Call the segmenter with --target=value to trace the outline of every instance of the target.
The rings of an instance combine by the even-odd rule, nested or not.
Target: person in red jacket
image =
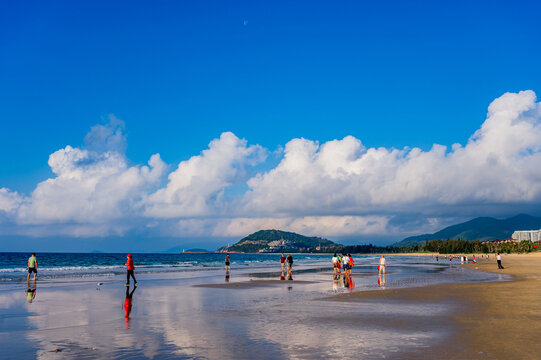
[[[130,284],[130,274],[134,281],[134,286],[137,286],[137,282],[134,275],[134,263],[130,253],[127,256],[127,263],[125,264],[127,267],[127,281],[126,286],[129,286]]]

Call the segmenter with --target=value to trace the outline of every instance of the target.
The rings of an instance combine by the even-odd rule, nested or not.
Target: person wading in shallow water
[[[137,286],[137,282],[134,275],[134,264],[131,254],[127,254],[127,263],[125,264],[127,268],[127,281],[126,286],[129,286],[130,284],[130,276],[133,278],[134,282],[134,286]]]
[[[225,259],[225,265],[226,271],[230,271],[230,257],[229,253],[227,253]]]
[[[34,275],[33,278],[34,282],[35,282],[37,274],[37,260],[34,252],[31,256],[28,260],[27,267],[28,271],[27,280],[27,284],[29,281],[30,275],[33,271]]]

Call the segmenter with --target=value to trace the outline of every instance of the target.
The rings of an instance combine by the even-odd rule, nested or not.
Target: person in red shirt
[[[127,256],[127,263],[125,264],[127,267],[127,281],[126,286],[129,286],[130,284],[130,276],[133,278],[134,282],[134,286],[137,286],[137,282],[134,275],[134,263],[130,253]]]

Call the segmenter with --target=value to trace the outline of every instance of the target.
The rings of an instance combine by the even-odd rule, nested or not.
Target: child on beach
[[[226,271],[230,271],[230,257],[229,253],[227,253],[225,259],[225,265]]]
[[[127,263],[125,264],[127,268],[127,281],[126,286],[129,286],[130,284],[130,276],[133,278],[134,282],[134,286],[137,286],[137,282],[134,275],[134,264],[131,254],[127,254]]]

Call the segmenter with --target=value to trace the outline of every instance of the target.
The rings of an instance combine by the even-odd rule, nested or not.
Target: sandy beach
[[[114,277],[101,285],[88,280],[37,283],[36,297],[30,304],[22,285],[0,288],[0,358],[20,357],[46,359],[105,358],[216,359],[220,358],[307,359],[350,358],[377,359],[535,359],[540,352],[531,335],[539,329],[539,305],[534,304],[539,293],[541,257],[536,255],[510,255],[502,257],[505,269],[498,274],[495,258],[470,265],[439,263],[427,257],[390,257],[386,284],[380,284],[374,265],[378,257],[359,258],[353,276],[355,285],[347,287],[342,281],[334,281],[330,269],[316,265],[295,267],[293,281],[280,280],[280,272],[275,269],[233,269],[225,279],[223,270],[196,272],[189,276],[184,273],[138,275],[139,287],[126,293],[122,277]]]
[[[541,328],[541,303],[539,299],[541,292],[541,253],[524,255],[502,255],[502,262],[505,269],[498,270],[494,254],[489,261],[481,260],[474,264],[463,265],[463,267],[487,272],[512,275],[512,280],[500,282],[447,284],[416,288],[361,292],[339,296],[337,300],[358,302],[369,301],[379,301],[383,303],[396,301],[416,303],[431,302],[451,302],[457,305],[447,319],[433,319],[433,321],[449,321],[458,328],[451,337],[442,343],[411,353],[412,358],[418,357],[440,359],[539,359],[541,355],[541,344],[535,339]]]

